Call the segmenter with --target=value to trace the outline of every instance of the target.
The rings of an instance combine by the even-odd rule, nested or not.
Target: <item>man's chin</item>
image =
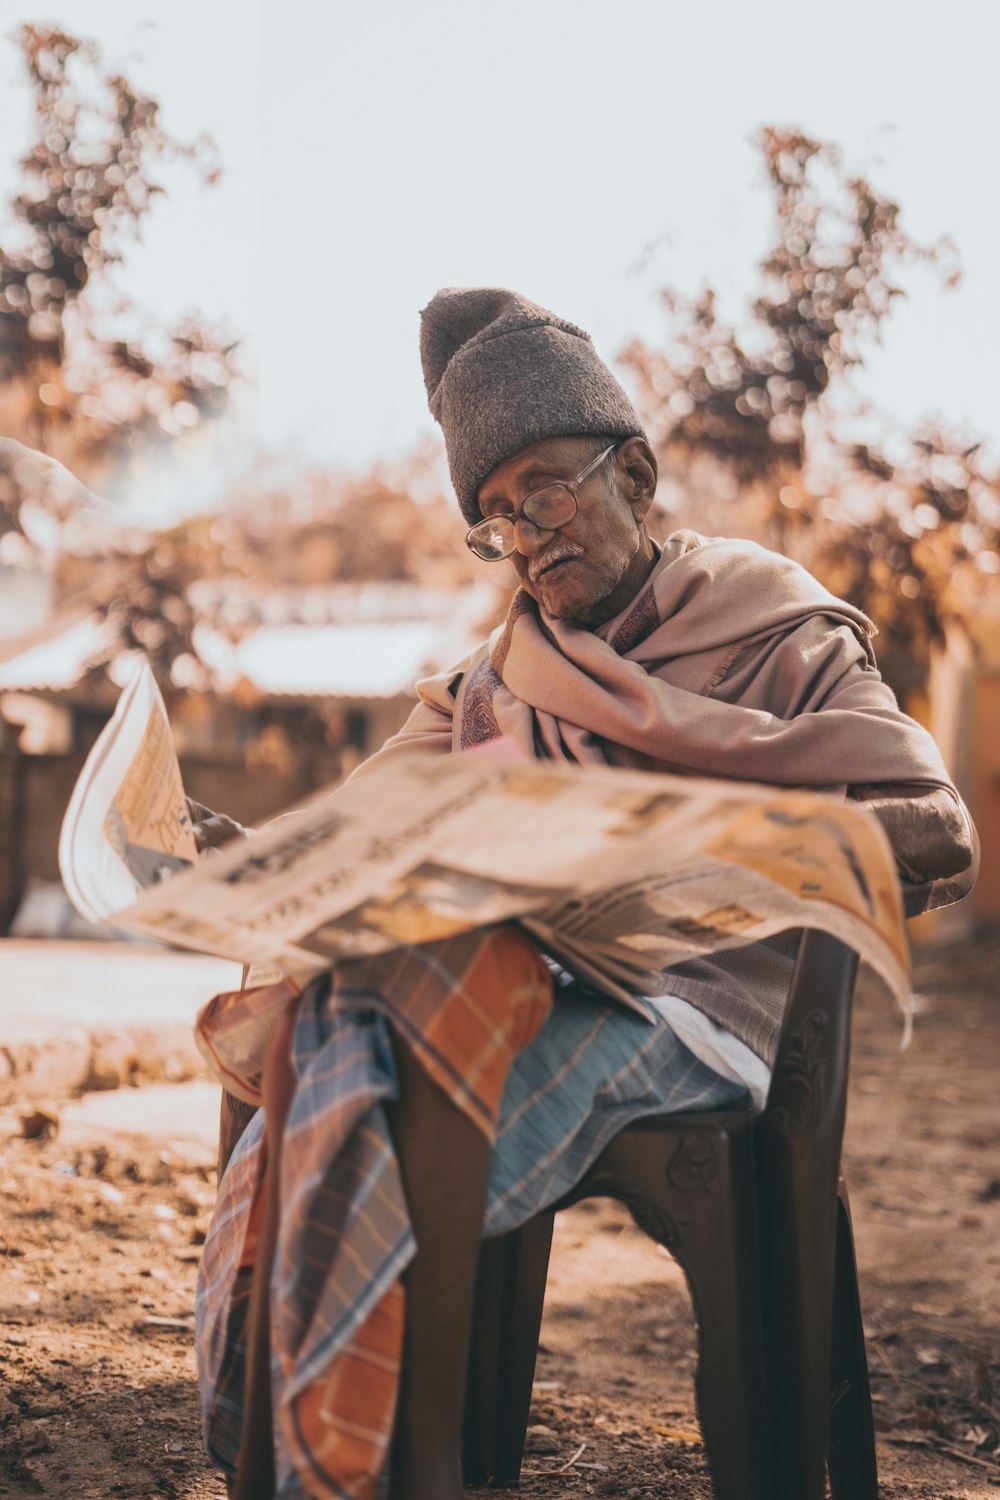
[[[592,592],[572,585],[571,580],[554,580],[548,585],[544,580],[532,587],[531,592],[543,610],[551,617],[559,620],[584,622],[599,603],[601,599],[595,599]]]

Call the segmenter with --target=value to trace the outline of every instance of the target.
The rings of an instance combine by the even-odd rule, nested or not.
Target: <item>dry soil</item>
[[[201,1450],[191,1328],[197,1261],[214,1190],[215,1089],[196,1082],[120,1090],[59,1109],[59,1134],[25,1140],[16,1114],[0,1117],[4,1156],[0,1177],[0,1495],[20,1496],[221,1498],[225,1486]],[[855,1218],[885,1500],[982,1500],[1000,1487],[1000,1304],[1000,1161],[997,1126],[1000,942],[985,939],[927,951],[917,961],[920,1014],[911,1048],[900,1052],[900,1023],[880,989],[865,985],[857,1008],[846,1160]],[[635,1500],[711,1500],[691,1390],[697,1341],[686,1290],[674,1264],[633,1226],[623,1209],[604,1203],[581,1206],[559,1217],[522,1493],[532,1497],[625,1496]]]

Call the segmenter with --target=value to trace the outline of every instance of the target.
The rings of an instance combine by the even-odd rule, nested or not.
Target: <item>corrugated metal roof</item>
[[[385,698],[409,691],[416,678],[441,665],[442,627],[436,622],[412,621],[408,623],[266,627],[253,632],[232,649],[232,673],[248,681],[262,693],[306,697]]]
[[[196,651],[211,673],[218,691],[227,692],[243,681],[262,695],[306,698],[383,699],[411,691],[415,679],[449,665],[470,651],[480,633],[475,629],[478,600],[470,590],[465,597],[452,594],[450,615],[443,614],[438,600],[425,600],[432,618],[364,618],[319,624],[261,625],[234,642],[204,622],[195,627]],[[57,628],[0,664],[0,692],[66,693],[77,687],[92,665],[106,661],[112,682],[124,687],[141,659],[140,653],[115,651],[116,635],[107,622],[93,615]]]

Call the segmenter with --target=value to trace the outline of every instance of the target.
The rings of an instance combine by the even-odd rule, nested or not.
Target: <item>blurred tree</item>
[[[160,125],[158,102],[138,92],[122,74],[106,70],[98,46],[49,26],[25,25],[16,33],[34,98],[34,139],[22,161],[23,184],[12,202],[13,227],[0,252],[0,419],[5,433],[61,458],[90,483],[104,478],[117,459],[153,441],[175,437],[225,406],[235,344],[195,321],[169,330],[142,330],[137,310],[114,290],[113,273],[130,243],[136,242],[161,188],[155,177],[156,162],[187,160],[210,185],[220,172],[209,139],[182,146]]]
[[[393,470],[379,465],[366,474],[347,477],[298,473],[271,484],[255,476],[224,509],[151,534],[128,525],[72,475],[100,488],[117,459],[152,442],[175,437],[224,407],[236,347],[200,325],[138,335],[136,310],[113,291],[114,270],[140,235],[158,194],[157,164],[187,160],[210,185],[219,172],[210,140],[181,145],[160,125],[158,104],[104,65],[97,45],[54,28],[28,24],[17,33],[34,97],[34,140],[22,161],[23,185],[12,203],[13,227],[0,251],[0,426],[9,438],[0,438],[0,562],[20,563],[34,551],[50,559],[58,602],[96,610],[114,626],[106,657],[95,666],[94,687],[107,687],[108,669],[122,650],[142,649],[164,688],[204,689],[211,681],[195,644],[195,626],[205,615],[191,600],[199,582],[227,580],[246,606],[230,608],[231,619],[208,619],[238,634],[260,618],[259,601],[273,589],[341,582],[403,580],[455,588],[480,575],[462,542],[454,508],[436,485],[439,450],[419,450]]]
[[[867,610],[883,631],[880,656],[897,691],[904,695],[923,684],[931,646],[942,638],[949,623],[968,620],[1000,566],[1000,471],[981,446],[954,433],[928,428],[904,439],[889,433],[885,451],[849,437],[859,417],[871,418],[851,395],[850,371],[861,362],[903,289],[899,282],[905,265],[931,264],[951,286],[959,277],[951,242],[920,246],[901,228],[899,206],[845,169],[838,149],[796,131],[767,128],[757,137],[775,202],[774,244],[761,266],[763,286],[742,333],[720,321],[711,289],[694,301],[663,291],[671,332],[663,349],[636,340],[624,353],[670,486],[698,500],[681,501],[681,518],[704,529],[741,532],[806,561],[830,586]]]
[[[25,25],[16,34],[33,95],[33,140],[21,161],[22,185],[11,204],[13,224],[0,249],[0,426],[7,437],[0,440],[0,562],[21,566],[37,554],[55,575],[55,600],[93,607],[116,625],[116,650],[138,647],[147,652],[161,681],[169,682],[173,663],[183,658],[192,685],[207,681],[191,639],[194,618],[185,590],[202,562],[201,550],[179,531],[152,537],[124,524],[120,516],[72,477],[103,485],[118,462],[152,445],[174,439],[224,409],[234,369],[235,343],[195,320],[169,330],[149,326],[114,286],[114,274],[129,246],[140,240],[147,216],[163,189],[156,179],[156,164],[187,160],[210,186],[220,174],[213,145],[207,136],[184,146],[161,126],[158,105],[117,72],[106,70],[99,47],[51,26]]]
[[[364,474],[334,477],[324,472],[300,473],[269,481],[267,473],[238,487],[232,503],[214,513],[196,515],[171,528],[152,533],[110,524],[98,501],[86,495],[58,465],[0,442],[0,506],[4,496],[5,466],[33,463],[49,486],[50,505],[76,503],[71,518],[71,544],[62,550],[57,571],[58,594],[97,609],[113,625],[113,640],[92,674],[95,687],[105,686],[116,655],[123,650],[142,649],[164,689],[203,690],[211,687],[211,674],[198,656],[196,627],[201,621],[235,640],[269,617],[269,594],[319,589],[340,583],[407,582],[435,589],[458,589],[473,583],[495,583],[496,596],[484,598],[483,633],[500,618],[514,579],[506,568],[486,569],[464,547],[458,509],[437,489],[438,448],[421,448],[393,466],[377,465]]]
[[[438,481],[439,447],[430,441],[394,464],[377,463],[363,473],[337,476],[321,471],[299,475],[293,484],[263,482],[217,519],[227,538],[227,556],[240,558],[240,568],[283,586],[360,581],[409,581],[436,587],[458,587],[491,576],[464,546],[462,523],[455,502],[446,498]],[[510,587],[506,569],[499,569],[505,587]]]

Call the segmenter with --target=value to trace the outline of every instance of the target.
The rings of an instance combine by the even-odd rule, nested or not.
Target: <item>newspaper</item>
[[[74,789],[60,832],[59,869],[69,898],[80,913],[95,924],[109,919],[162,877],[193,865],[197,852],[165,706],[149,665],[145,661],[121,696],[113,716],[92,749]]]
[[[146,892],[115,921],[127,930],[203,952],[276,966],[292,976],[405,944],[442,938],[467,929],[516,919],[570,970],[645,1014],[642,998],[669,988],[662,971],[688,958],[758,941],[788,928],[817,927],[840,937],[879,973],[905,1009],[908,999],[908,960],[900,892],[890,845],[876,820],[855,805],[824,794],[611,768],[416,754],[401,756],[286,815],[248,840]]]
[[[198,853],[166,708],[149,664],[145,661],[120,697],[115,712],[93,747],[78,778],[63,821],[59,845],[59,868],[66,892],[76,909],[91,922],[118,925],[117,916],[145,889],[195,864]],[[280,980],[281,972],[269,965],[249,970],[244,966],[243,985],[259,985]]]

